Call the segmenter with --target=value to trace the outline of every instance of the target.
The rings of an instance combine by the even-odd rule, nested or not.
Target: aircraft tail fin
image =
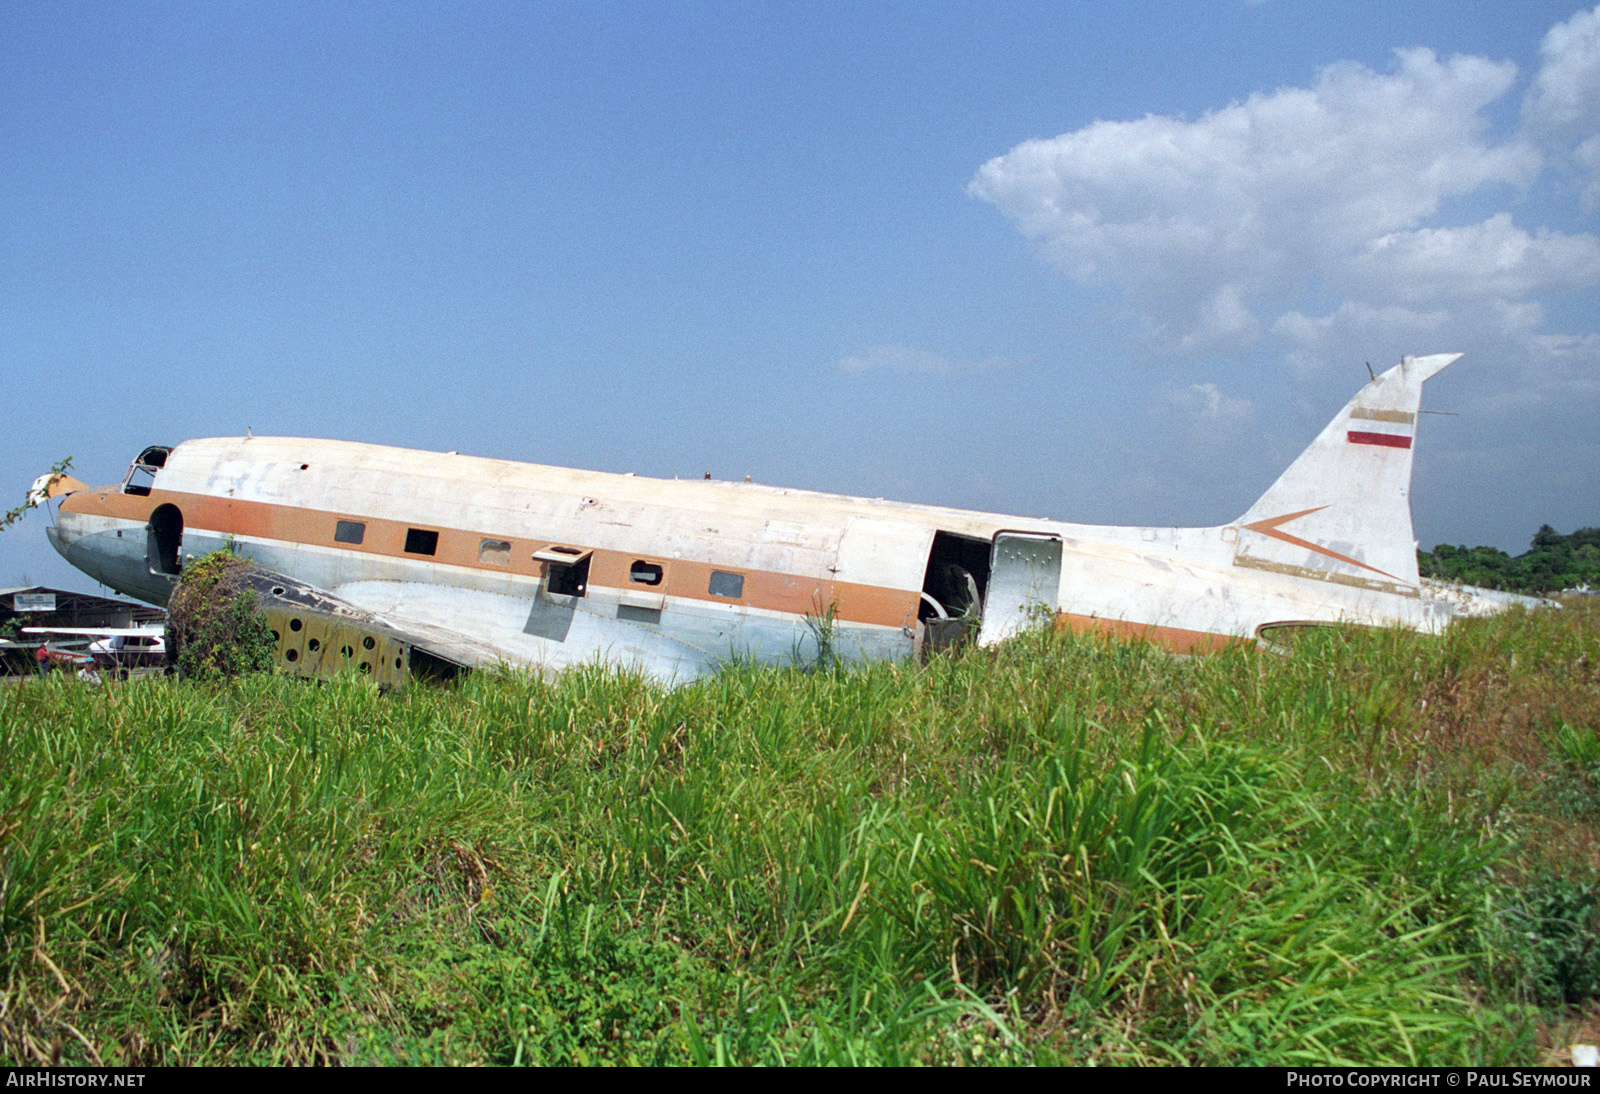
[[[1409,498],[1416,422],[1423,382],[1462,356],[1453,353],[1406,358],[1365,385],[1249,511],[1233,523],[1240,529],[1235,564],[1376,589],[1420,584]]]

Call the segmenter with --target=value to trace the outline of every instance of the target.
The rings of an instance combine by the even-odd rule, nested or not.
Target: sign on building
[[[17,613],[30,612],[52,612],[56,610],[56,593],[19,593],[14,595],[14,609]]]

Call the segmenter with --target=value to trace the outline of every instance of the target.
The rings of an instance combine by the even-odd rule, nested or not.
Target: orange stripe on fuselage
[[[462,567],[484,573],[541,578],[545,565],[532,559],[530,554],[554,543],[586,549],[586,545],[567,540],[531,539],[496,531],[468,530],[271,503],[155,489],[148,496],[124,494],[114,487],[68,494],[60,511],[146,521],[157,506],[172,503],[182,511],[185,527],[225,535],[235,535],[392,558]],[[728,606],[739,605],[796,615],[832,613],[840,621],[898,627],[915,621],[920,592],[670,558],[639,552],[593,549],[588,580],[591,587],[660,594]],[[741,573],[745,578],[742,598],[712,597],[707,589],[713,571]],[[435,555],[408,554],[403,550],[408,528],[438,531],[439,539]],[[512,543],[510,564],[502,565],[478,561],[479,547],[485,538]],[[338,520],[362,521],[366,527],[362,544],[335,543],[333,536]],[[629,574],[635,560],[662,566],[663,582],[654,586],[630,581]]]
[[[1238,636],[1145,624],[1072,613],[1058,613],[1056,617],[1056,629],[1082,633],[1099,633],[1117,637],[1141,639],[1176,653],[1199,654],[1216,652],[1247,640]]]

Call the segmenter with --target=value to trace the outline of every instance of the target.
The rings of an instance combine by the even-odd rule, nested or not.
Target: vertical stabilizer
[[[1424,381],[1462,356],[1455,353],[1406,358],[1365,386],[1236,524],[1240,530],[1234,564],[1370,588],[1415,587],[1419,582],[1409,497],[1416,423]]]

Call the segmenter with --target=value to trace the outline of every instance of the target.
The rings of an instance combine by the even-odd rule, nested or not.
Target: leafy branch
[[[43,488],[36,491],[32,489],[22,505],[7,511],[0,518],[0,532],[22,518],[29,510],[35,508],[44,497],[50,485],[72,466],[72,457],[69,456],[55,463],[48,474],[43,480]]]

